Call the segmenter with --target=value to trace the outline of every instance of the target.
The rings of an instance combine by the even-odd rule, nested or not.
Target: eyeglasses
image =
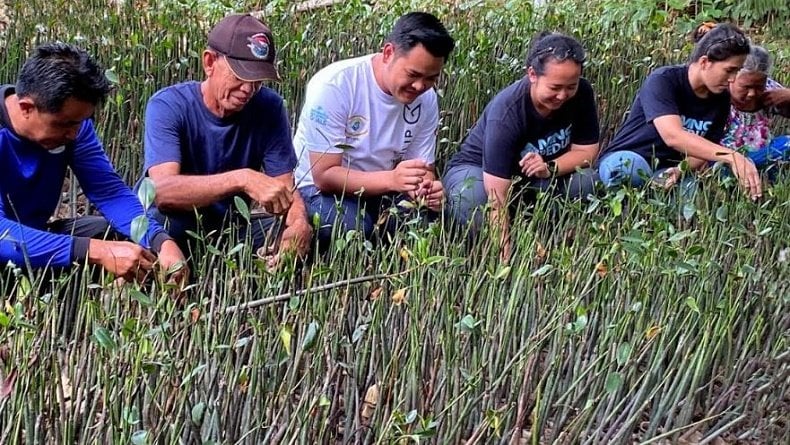
[[[736,34],[727,37],[721,38],[711,43],[706,50],[705,55],[710,55],[711,50],[716,46],[731,42],[735,42],[736,46],[743,46],[748,44],[748,42],[744,35]]]
[[[578,54],[573,48],[562,46],[564,47],[548,47],[540,50],[535,53],[530,60],[531,61],[546,55],[550,54],[559,62],[569,59],[580,63],[584,62],[585,58],[584,54]]]

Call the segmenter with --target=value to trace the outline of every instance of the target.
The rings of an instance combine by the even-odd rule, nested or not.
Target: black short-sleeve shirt
[[[638,92],[625,122],[615,134],[610,144],[602,151],[601,158],[606,154],[617,151],[633,151],[645,158],[652,166],[665,167],[676,165],[684,159],[685,155],[667,145],[660,136],[653,122],[656,118],[666,115],[679,115],[684,129],[717,143],[723,136],[730,105],[730,93],[712,94],[705,98],[698,97],[694,92],[688,78],[688,65],[674,65],[659,68],[649,75]]]
[[[498,177],[509,179],[521,173],[518,163],[525,154],[531,151],[539,153],[546,161],[554,159],[567,152],[572,144],[583,145],[596,144],[599,139],[599,127],[597,110],[592,87],[586,79],[581,77],[577,93],[557,110],[546,117],[541,116],[535,108],[530,97],[530,80],[525,77],[499,92],[489,103],[461,146],[460,150],[451,160],[447,167],[459,165],[472,165],[481,166],[485,172]]]

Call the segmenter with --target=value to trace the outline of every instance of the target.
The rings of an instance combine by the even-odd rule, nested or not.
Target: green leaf
[[[693,297],[687,297],[685,301],[686,305],[699,315],[700,313],[699,307],[696,301]]]
[[[139,430],[134,432],[131,437],[131,441],[133,445],[148,445],[148,437],[149,433],[144,430]]]
[[[612,372],[608,374],[605,384],[605,389],[607,393],[612,394],[619,390],[622,384],[623,379],[622,375],[618,372]]]
[[[194,425],[201,425],[205,410],[206,406],[204,402],[200,402],[194,406],[191,410],[191,419]]]
[[[127,407],[124,407],[122,415],[124,421],[129,425],[134,425],[140,422],[139,410],[137,406],[132,406],[131,408]]]
[[[330,400],[326,395],[322,394],[321,395],[319,398],[319,402],[318,403],[319,407],[324,407],[332,405]]]
[[[245,243],[239,243],[236,245],[231,249],[227,252],[226,256],[230,257],[239,252],[245,247]]]
[[[617,362],[619,366],[623,366],[628,360],[630,356],[632,350],[631,345],[627,342],[620,344],[617,350]]]
[[[279,332],[279,336],[287,355],[290,356],[291,354],[291,348],[292,330],[286,325],[284,325]]]
[[[244,219],[248,224],[250,221],[250,213],[249,208],[246,202],[242,198],[238,196],[234,196],[234,204],[237,210]]]
[[[146,177],[141,180],[137,193],[137,196],[143,206],[145,210],[148,210],[154,202],[155,198],[155,186],[153,182],[150,178]]]
[[[241,348],[245,346],[250,343],[253,339],[253,336],[247,336],[245,337],[240,338],[234,343],[234,348]]]
[[[102,327],[97,327],[94,331],[93,336],[93,340],[101,347],[108,350],[113,351],[117,349],[117,344],[112,335],[106,328]]]
[[[131,223],[131,237],[132,241],[139,244],[145,235],[148,230],[149,222],[148,218],[145,214],[141,214],[134,218]]]
[[[476,320],[471,314],[467,314],[456,324],[456,328],[457,327],[464,332],[471,333],[475,332],[480,324],[482,324],[482,320]]]
[[[201,364],[197,366],[182,380],[182,381],[180,386],[183,387],[190,381],[195,377],[202,373],[203,371],[207,366],[206,364]]]
[[[311,349],[315,345],[318,333],[320,328],[318,323],[316,321],[312,321],[309,325],[305,334],[305,336],[302,342],[302,350],[307,351]]]
[[[142,292],[136,289],[132,289],[130,292],[130,296],[135,300],[139,302],[143,307],[149,307],[153,305],[153,300]]]
[[[726,204],[722,204],[722,205],[718,207],[715,213],[716,219],[720,222],[727,222],[728,220],[729,207]]]
[[[121,82],[119,82],[119,77],[116,72],[112,69],[109,69],[105,70],[105,77],[113,84],[117,85]]]
[[[696,208],[694,204],[690,202],[687,202],[683,204],[682,210],[682,214],[684,218],[686,221],[690,221],[694,216],[696,212]]]
[[[412,209],[416,208],[416,204],[414,202],[407,200],[404,199],[397,203],[397,207],[403,208],[406,209]]]
[[[354,331],[352,335],[352,343],[357,343],[364,335],[367,330],[369,325],[367,324],[360,324]]]
[[[494,278],[496,280],[501,280],[506,278],[509,274],[511,270],[511,266],[506,266],[501,268],[500,268]]]
[[[545,264],[531,274],[531,277],[538,277],[543,276],[547,274],[552,270],[553,270],[553,266],[550,264]]]

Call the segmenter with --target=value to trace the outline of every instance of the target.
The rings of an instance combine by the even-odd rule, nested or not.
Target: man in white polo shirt
[[[361,230],[369,239],[383,209],[403,199],[415,200],[434,211],[440,211],[444,197],[444,190],[433,169],[438,121],[437,96],[433,87],[455,43],[442,24],[434,15],[413,11],[399,18],[379,53],[333,63],[317,73],[307,85],[305,102],[299,119],[294,145],[299,161],[295,176],[299,190],[307,206],[309,219],[320,218],[318,237],[323,247],[331,239],[334,223],[341,234],[352,229]]]

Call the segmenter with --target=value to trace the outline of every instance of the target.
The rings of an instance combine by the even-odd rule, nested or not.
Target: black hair
[[[586,58],[585,52],[581,44],[574,38],[560,33],[544,31],[534,36],[531,41],[525,63],[526,68],[532,68],[538,76],[545,74],[545,66],[548,61],[553,60],[557,61],[570,60],[582,66]]]
[[[454,48],[455,42],[439,19],[432,14],[421,12],[411,12],[402,16],[397,20],[391,33],[387,37],[384,43],[392,43],[398,51],[407,52],[419,44],[423,45],[434,57],[440,57],[446,60]]]
[[[748,40],[742,31],[734,25],[726,23],[721,23],[701,34],[695,32],[695,37],[700,39],[696,43],[690,58],[690,62],[695,62],[705,55],[711,61],[722,61],[734,56],[744,55],[748,55],[750,51],[750,45]]]
[[[102,103],[111,90],[111,85],[100,65],[93,60],[85,50],[63,43],[47,43],[37,47],[25,62],[19,74],[14,92],[20,97],[31,97],[41,111],[51,113],[59,112],[68,98],[72,98],[95,105]]]

